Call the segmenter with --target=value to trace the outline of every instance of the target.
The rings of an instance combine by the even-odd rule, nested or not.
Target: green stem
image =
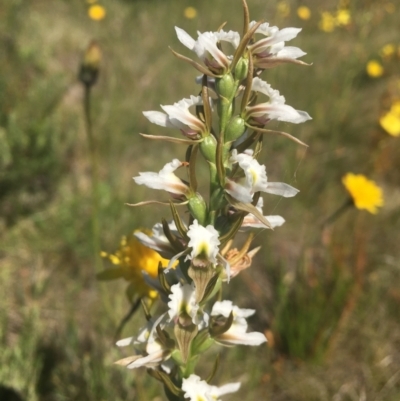
[[[330,225],[331,224],[339,217],[350,207],[353,205],[353,199],[349,198],[332,214],[321,224],[321,228],[323,229]]]
[[[92,242],[94,255],[94,259],[96,270],[99,271],[102,269],[102,262],[100,256],[100,237],[99,214],[99,181],[97,149],[95,138],[93,134],[91,111],[91,85],[84,85],[84,111],[86,131],[88,143],[91,167],[92,195],[92,213],[91,217],[92,233]]]

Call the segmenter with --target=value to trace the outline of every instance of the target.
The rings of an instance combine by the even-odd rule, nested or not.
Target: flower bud
[[[206,203],[202,197],[199,193],[196,193],[195,195],[189,198],[188,203],[188,207],[190,212],[194,218],[195,219],[202,225],[206,225],[207,215],[207,207]]]
[[[79,80],[88,87],[93,86],[96,82],[98,77],[100,61],[101,61],[101,52],[100,48],[96,42],[92,41],[89,45],[85,52],[84,57],[81,64],[79,74]]]
[[[234,73],[235,75],[235,79],[239,81],[241,81],[247,77],[248,71],[249,60],[247,58],[243,58],[243,56],[238,62],[235,67]]]
[[[227,73],[221,78],[217,78],[215,83],[216,87],[216,92],[223,98],[227,99],[231,99],[234,97],[236,89],[235,81],[231,73]]]
[[[239,138],[241,136],[242,136],[246,129],[245,122],[245,120],[239,116],[235,116],[229,122],[225,132],[225,142],[232,142]]]
[[[202,154],[207,161],[215,164],[217,142],[214,136],[213,135],[209,135],[205,137],[204,137],[203,141],[200,144],[200,150]]]

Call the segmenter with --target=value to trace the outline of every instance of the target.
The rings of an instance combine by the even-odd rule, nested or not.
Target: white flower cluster
[[[174,52],[177,57],[189,63],[201,73],[201,96],[191,96],[171,105],[161,105],[162,111],[145,111],[144,116],[154,124],[179,130],[184,138],[143,135],[154,140],[161,140],[189,145],[184,162],[175,158],[158,172],[141,172],[134,179],[137,184],[169,193],[173,221],[154,224],[151,235],[138,231],[135,236],[143,245],[156,251],[170,262],[165,266],[160,266],[158,280],[144,274],[146,283],[157,290],[164,305],[164,312],[154,319],[146,309],[147,323],[137,336],[118,341],[120,347],[130,346],[136,354],[116,362],[129,368],[148,367],[151,375],[163,383],[169,400],[217,401],[220,396],[239,390],[240,383],[232,383],[218,388],[207,383],[195,374],[195,366],[201,354],[215,343],[224,346],[244,345],[257,346],[267,341],[263,333],[249,331],[246,319],[256,312],[252,309],[241,309],[228,300],[221,301],[222,285],[250,266],[259,247],[249,250],[254,235],[250,233],[241,250],[232,247],[233,240],[239,231],[246,233],[253,228],[272,228],[281,226],[285,221],[281,216],[263,216],[264,201],[260,193],[277,195],[287,198],[295,196],[299,191],[286,183],[268,181],[266,167],[257,160],[261,150],[262,137],[266,133],[275,132],[299,141],[285,133],[269,130],[264,127],[273,120],[298,124],[311,119],[308,114],[285,104],[285,98],[259,77],[263,70],[283,63],[304,64],[297,59],[305,54],[298,48],[285,46],[285,42],[295,38],[301,29],[293,28],[279,29],[266,23],[250,22],[246,20],[242,38],[238,32],[224,31],[198,33],[198,38],[194,39],[182,29],[176,28],[178,39],[199,58],[198,62]],[[199,193],[196,172],[196,159],[199,154],[206,160],[210,173],[209,192],[206,197]],[[189,220],[183,221],[175,206],[187,205]],[[175,174],[178,169],[186,170],[188,182]],[[258,102],[258,97],[267,96],[268,101]],[[247,6],[243,1],[247,16]]]

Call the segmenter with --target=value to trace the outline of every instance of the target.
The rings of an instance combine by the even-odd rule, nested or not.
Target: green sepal
[[[175,341],[169,337],[169,334],[158,325],[157,327],[156,325],[156,330],[159,341],[160,341],[164,348],[173,349],[175,346]]]
[[[110,268],[96,274],[96,279],[100,281],[108,281],[118,279],[124,277],[124,272],[122,268]]]
[[[150,313],[149,309],[144,299],[142,297],[141,299],[141,303],[144,314],[147,321],[150,321],[151,317],[152,317]]]
[[[177,237],[171,232],[167,221],[164,219],[162,219],[162,221],[163,231],[165,235],[170,243],[178,253],[183,251],[184,250],[183,246],[179,241]]]
[[[172,216],[176,226],[179,233],[184,239],[188,239],[187,234],[187,229],[183,223],[178,213],[174,203],[171,201],[170,200],[170,205]]]
[[[229,330],[232,325],[233,321],[233,313],[231,312],[224,324],[220,325],[216,325],[210,326],[209,332],[210,332],[211,337],[215,337],[223,334],[227,331]]]
[[[242,224],[245,216],[245,212],[238,212],[236,217],[232,224],[231,223],[228,231],[221,235],[219,239],[220,239],[221,247],[223,247],[230,239],[234,238],[234,237],[241,227]]]
[[[255,206],[249,203],[246,203],[235,200],[231,195],[225,194],[225,196],[228,201],[232,206],[238,210],[244,211],[252,214],[264,224],[271,229],[272,229],[272,227],[270,223]]]
[[[222,282],[220,278],[220,272],[216,272],[215,274],[209,281],[203,295],[202,302],[203,304],[213,297],[217,291],[218,291],[221,286]]]
[[[181,396],[183,393],[183,391],[173,383],[170,377],[164,372],[160,370],[151,369],[147,369],[147,373],[151,376],[160,381],[163,382],[166,387],[174,396]]]
[[[160,284],[164,290],[167,294],[171,294],[171,287],[168,282],[166,278],[164,273],[164,269],[161,262],[159,262],[158,271],[158,277]]]

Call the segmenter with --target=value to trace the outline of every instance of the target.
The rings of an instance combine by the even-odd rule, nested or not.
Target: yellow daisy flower
[[[396,51],[396,47],[392,44],[385,44],[387,45],[383,46],[380,52],[380,54],[383,58],[388,59],[389,59],[394,55]]]
[[[298,6],[297,13],[298,17],[303,20],[307,20],[310,19],[311,15],[311,12],[309,8],[305,6],[300,6],[299,8]]]
[[[99,21],[105,18],[106,14],[106,11],[104,7],[100,5],[93,5],[89,7],[88,11],[88,15],[92,20]]]
[[[366,67],[366,71],[369,76],[373,78],[377,78],[382,76],[384,72],[383,66],[381,65],[379,61],[375,60],[371,60],[367,63]]]
[[[184,10],[184,14],[185,18],[190,19],[194,19],[197,15],[197,10],[193,7],[186,7]]]
[[[98,275],[99,280],[110,280],[122,277],[131,283],[134,293],[141,297],[145,296],[153,299],[157,297],[157,292],[149,287],[145,282],[141,271],[147,272],[152,277],[156,277],[158,273],[158,268],[160,261],[163,267],[167,266],[169,261],[163,258],[155,251],[142,245],[133,234],[139,231],[146,232],[149,236],[152,231],[137,230],[130,235],[122,237],[119,247],[114,254],[109,254],[105,252],[101,252],[101,256],[108,259],[116,268],[108,269]]]
[[[319,23],[319,28],[323,31],[329,33],[334,31],[335,27],[335,17],[329,12],[323,12],[321,15],[321,19]]]
[[[364,209],[373,214],[376,214],[378,210],[377,208],[383,206],[384,202],[381,188],[373,181],[368,179],[363,175],[359,174],[347,173],[342,179],[343,184],[349,193],[353,201],[356,208],[360,209]]]
[[[398,102],[393,103],[390,110],[379,119],[380,126],[389,134],[393,136],[399,136],[400,134],[400,101],[396,101]]]
[[[336,18],[336,24],[340,26],[345,26],[350,24],[351,20],[351,18],[350,11],[346,9],[340,9],[337,11]]]

